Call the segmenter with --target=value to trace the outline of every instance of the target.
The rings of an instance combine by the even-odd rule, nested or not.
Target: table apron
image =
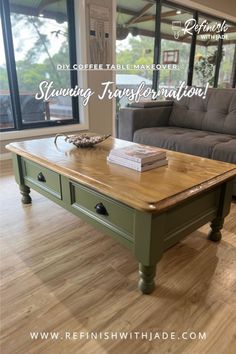
[[[224,217],[229,213],[233,184],[233,179],[224,182],[214,187],[210,190],[202,192],[195,196],[158,214],[137,210],[115,200],[79,183],[63,175],[45,168],[43,171],[48,179],[48,187],[45,181],[40,184],[34,175],[43,168],[39,163],[32,162],[13,153],[13,163],[15,172],[16,182],[20,185],[25,185],[35,190],[72,213],[77,216],[82,218],[96,228],[108,234],[128,248],[131,249],[137,259],[145,266],[155,265],[159,261],[162,256],[164,251],[182,239],[189,234],[208,222],[213,220],[219,216]],[[98,215],[94,209],[94,204],[100,201],[103,202],[108,210],[107,215]],[[55,187],[52,181],[55,179]]]

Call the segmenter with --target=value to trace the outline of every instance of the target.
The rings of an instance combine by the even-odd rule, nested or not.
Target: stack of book
[[[149,170],[169,164],[166,156],[166,152],[160,149],[154,147],[133,145],[133,146],[121,148],[113,149],[110,152],[109,156],[107,157],[107,161],[113,163],[118,164],[137,171],[141,172]]]

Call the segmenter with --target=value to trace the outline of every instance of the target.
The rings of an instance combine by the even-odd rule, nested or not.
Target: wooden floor
[[[35,192],[31,193],[33,200],[33,205],[22,206],[17,186],[14,181],[10,165],[5,163],[2,167],[0,183],[1,191],[1,260],[2,288],[1,295],[2,353],[8,354],[48,353],[52,354],[67,353],[112,353],[119,354],[170,353],[233,354],[236,350],[236,203],[232,203],[231,215],[226,220],[222,242],[216,245],[205,238],[209,226],[203,227],[166,252],[158,266],[156,279],[157,287],[153,294],[148,296],[141,295],[137,289],[138,273],[137,263],[129,250],[120,245],[107,236],[95,230],[87,224]],[[176,332],[179,339],[156,340],[150,341],[142,339],[117,340],[113,339],[89,340],[83,339],[67,340],[63,337],[65,332],[85,333],[98,332],[124,332],[132,333],[137,332],[167,333]],[[61,332],[58,340],[30,339],[30,332]],[[183,331],[206,333],[206,340],[185,340],[180,336]]]

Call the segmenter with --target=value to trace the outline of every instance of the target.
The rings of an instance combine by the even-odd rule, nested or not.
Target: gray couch
[[[205,99],[195,96],[188,98],[184,97],[179,101],[157,101],[142,103],[131,104],[128,108],[121,109],[119,116],[119,138],[143,144],[161,147],[167,149],[236,164],[236,89],[209,89]],[[236,195],[236,181],[235,179],[234,190],[234,195]]]

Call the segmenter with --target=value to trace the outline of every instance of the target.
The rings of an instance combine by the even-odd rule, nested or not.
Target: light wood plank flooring
[[[3,163],[1,170],[0,186],[1,190],[1,287],[1,353],[7,354],[46,353],[54,354],[65,353],[128,354],[161,353],[232,354],[236,352],[236,205],[233,201],[230,215],[226,220],[222,242],[216,245],[205,238],[209,226],[203,227],[166,252],[158,266],[156,279],[157,287],[153,294],[146,296],[140,294],[137,289],[138,273],[137,263],[129,250],[40,195],[32,191],[33,205],[21,206],[19,192],[14,180],[10,163]],[[108,331],[147,332],[176,332],[180,339],[155,340],[149,341],[144,339],[110,340],[62,339],[65,332],[87,333]],[[60,332],[59,340],[32,340],[29,334],[34,331],[49,332]],[[206,332],[206,340],[185,340],[181,338],[182,331],[195,332]]]

